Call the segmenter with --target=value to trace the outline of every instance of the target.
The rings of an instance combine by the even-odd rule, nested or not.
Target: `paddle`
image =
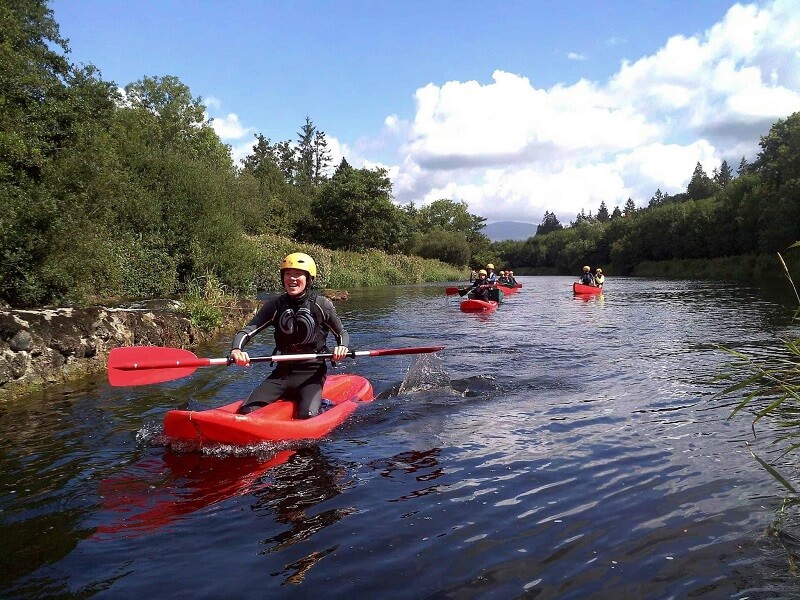
[[[469,287],[465,288],[451,287],[447,287],[445,291],[447,296],[458,294],[459,296],[463,296],[469,292],[471,288]]]
[[[108,381],[113,386],[129,386],[144,385],[174,380],[190,375],[199,367],[228,365],[233,363],[229,358],[199,358],[188,350],[167,347],[133,346],[111,349],[108,360]],[[445,346],[433,346],[355,351],[349,352],[346,356],[352,358],[431,353],[443,350]],[[251,357],[249,362],[282,362],[332,358],[332,353],[275,355],[263,357]]]

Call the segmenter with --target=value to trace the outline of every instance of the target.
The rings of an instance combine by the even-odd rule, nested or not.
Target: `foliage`
[[[536,235],[544,235],[551,232],[563,229],[563,226],[558,219],[555,214],[546,210],[543,219],[540,225],[537,226]]]
[[[462,233],[437,228],[416,236],[412,246],[412,253],[425,258],[436,259],[458,267],[468,264],[470,260],[472,253],[469,243]]]
[[[375,249],[393,253],[399,252],[405,246],[408,229],[405,225],[405,214],[391,202],[391,183],[385,169],[357,169],[340,165],[331,180],[322,185],[318,197],[312,202],[310,221],[305,229],[298,232],[298,236],[305,241],[314,241],[332,249],[360,252]]]
[[[734,382],[720,392],[717,396],[745,395],[732,411],[729,420],[746,409],[753,414],[753,433],[758,422],[763,419],[769,419],[781,434],[772,443],[784,445],[784,449],[776,459],[769,462],[751,452],[755,460],[789,492],[788,504],[800,505],[800,485],[794,484],[782,474],[776,463],[800,448],[800,339],[784,340],[782,350],[765,350],[758,356],[749,355],[729,348],[722,348],[736,359],[727,374],[720,375],[717,379]],[[782,256],[778,252],[778,257],[793,288],[800,305],[800,297]],[[800,242],[796,242],[791,247],[800,246]]]
[[[235,296],[229,294],[225,286],[209,271],[205,276],[191,280],[188,284],[186,292],[182,298],[182,310],[196,327],[203,330],[212,330],[221,326],[223,321],[223,309],[235,301]]]
[[[343,159],[331,177],[326,134],[307,116],[296,141],[273,141],[258,132],[251,152],[237,168],[227,147],[213,131],[202,100],[175,76],[147,76],[123,86],[103,80],[93,65],[77,67],[68,61],[69,49],[45,0],[0,0],[0,235],[0,300],[19,307],[55,303],[79,304],[97,296],[130,297],[173,294],[187,288],[196,278],[211,275],[233,293],[251,293],[255,288],[275,286],[277,260],[299,246],[319,257],[321,286],[342,275],[333,267],[335,252],[363,254],[378,281],[414,281],[492,263],[519,270],[571,273],[585,263],[610,268],[620,274],[633,273],[641,263],[671,260],[715,260],[736,255],[771,254],[800,237],[800,112],[776,123],[761,141],[761,152],[752,165],[742,158],[736,179],[725,161],[710,179],[698,162],[686,192],[670,196],[656,192],[648,207],[639,209],[632,198],[609,214],[604,200],[594,216],[581,211],[572,227],[565,228],[547,211],[534,239],[495,246],[482,232],[486,219],[469,213],[467,203],[444,198],[421,207],[393,203],[391,182],[385,169],[355,169]],[[422,255],[394,262],[376,258],[403,253]]]
[[[796,113],[784,120],[778,121],[761,141],[762,151],[753,165],[742,159],[738,177],[733,178],[727,162],[723,162],[713,179],[707,176],[701,164],[697,164],[686,192],[670,196],[657,189],[646,208],[637,209],[632,199],[628,199],[623,212],[617,210],[606,220],[603,202],[595,218],[582,211],[568,229],[543,232],[543,226],[555,222],[555,217],[548,212],[534,239],[501,248],[492,244],[492,249],[499,252],[504,263],[517,271],[571,273],[581,263],[610,267],[618,274],[649,274],[686,276],[690,274],[739,278],[746,272],[751,279],[774,273],[773,267],[764,269],[762,256],[780,251],[800,236],[800,113]],[[738,261],[742,263],[743,269],[725,267]],[[730,259],[739,256],[751,258]]]

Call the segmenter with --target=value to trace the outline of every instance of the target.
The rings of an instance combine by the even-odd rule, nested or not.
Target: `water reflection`
[[[99,540],[116,535],[133,536],[144,535],[173,523],[182,517],[238,495],[254,493],[269,483],[259,480],[268,470],[289,460],[295,452],[287,449],[272,456],[210,456],[199,453],[181,453],[165,451],[126,468],[120,473],[101,481],[99,487],[102,509],[95,536]]]

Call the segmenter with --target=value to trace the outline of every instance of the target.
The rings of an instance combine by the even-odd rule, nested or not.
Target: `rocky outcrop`
[[[198,330],[189,319],[178,312],[176,303],[169,301],[152,301],[147,303],[118,307],[63,308],[19,310],[5,308],[0,310],[0,401],[54,384],[63,384],[105,370],[108,353],[112,348],[131,345],[150,345],[189,348],[216,333]],[[225,327],[237,327],[248,320],[258,307],[254,302],[244,302],[225,309]]]

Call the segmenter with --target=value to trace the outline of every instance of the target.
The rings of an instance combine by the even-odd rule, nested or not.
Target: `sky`
[[[344,158],[354,167],[385,168],[392,180],[395,203],[421,206],[442,198],[466,202],[471,213],[493,221],[541,222],[545,211],[553,212],[566,226],[580,211],[595,212],[603,201],[610,211],[630,199],[645,207],[657,189],[669,194],[683,193],[698,161],[710,176],[725,159],[735,172],[742,157],[756,159],[760,140],[775,122],[800,110],[800,0],[781,0],[741,3],[719,0],[515,0],[491,2],[480,0],[56,0],[49,3],[75,63],[96,65],[105,79],[123,87],[146,76],[177,76],[207,108],[208,119],[237,162],[251,151],[256,133],[275,141],[296,140],[307,116],[326,136],[335,166]]]

